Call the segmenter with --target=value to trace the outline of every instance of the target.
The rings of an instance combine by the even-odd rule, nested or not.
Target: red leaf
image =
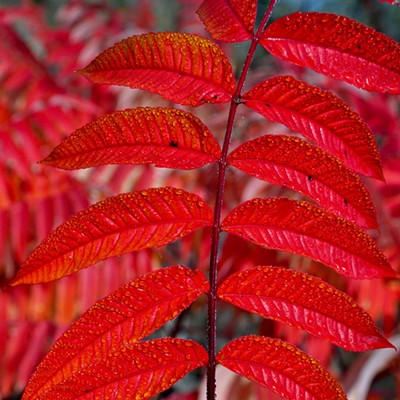
[[[220,103],[229,102],[235,86],[232,68],[225,54],[216,44],[209,40],[196,35],[165,32],[167,33],[151,33],[131,37],[116,44],[99,55],[85,68],[79,72],[93,82],[105,84],[120,85],[147,90],[159,94],[165,98],[179,104],[197,106],[206,103]]]
[[[400,93],[400,45],[391,38],[347,17],[334,14],[311,12],[305,13],[297,12],[281,18],[272,23],[265,31],[259,42],[272,54],[282,59],[298,65],[311,68],[318,72],[355,85],[366,90],[396,94]]]
[[[96,303],[79,318],[56,343],[38,367],[24,393],[24,399],[37,399],[53,387],[95,362],[106,359],[108,354],[124,349],[128,342],[132,343],[147,336],[175,317],[202,294],[208,292],[209,286],[203,273],[198,270],[194,272],[184,266],[175,266],[156,271],[145,275],[124,286]]]
[[[38,400],[48,400],[61,399],[65,400],[82,399],[132,398],[137,399],[148,399],[167,389],[191,371],[206,364],[208,360],[208,354],[202,346],[191,340],[164,338],[146,342],[128,343],[118,351],[105,354],[103,358],[93,358],[93,362],[75,372],[68,374],[63,381],[47,387],[40,397],[33,397]],[[22,399],[34,398],[24,395]]]
[[[357,226],[308,203],[291,200],[284,198],[271,198],[269,199],[254,199],[242,204],[229,213],[222,224],[222,229],[258,244],[308,257],[321,262],[331,267],[346,276],[358,279],[385,277],[397,277],[396,273],[392,270],[388,261],[375,242],[363,231]]]
[[[201,227],[210,226],[212,222],[212,211],[202,199],[195,195],[182,190],[166,187],[120,195],[109,198],[94,205],[72,217],[45,238],[20,268],[15,278],[11,282],[11,286],[23,283],[36,283],[54,280],[96,263],[110,257],[133,251],[138,251],[146,248],[159,247],[171,242]]]
[[[256,0],[205,0],[198,9],[198,13],[206,28],[213,38],[213,39],[228,42],[239,42],[251,39],[254,31],[254,24],[256,16]]]
[[[237,339],[227,344],[217,355],[217,362],[236,373],[267,387],[271,390],[287,399],[294,400],[302,399],[307,400],[343,400],[348,398],[334,379],[316,360],[289,344],[280,340],[254,335]]]
[[[283,268],[264,266],[236,273],[228,277],[218,288],[218,297],[247,311],[298,327],[312,334],[328,340],[339,346],[351,351],[363,351],[385,347],[393,347],[381,334],[371,318],[351,297],[319,279],[303,273]]]
[[[279,122],[300,133],[305,137],[316,143],[340,159],[348,166],[358,172],[374,178],[383,179],[380,162],[379,152],[372,133],[367,126],[355,112],[343,101],[329,92],[295,79],[290,76],[277,76],[257,85],[242,97],[245,104],[273,122]]]
[[[205,125],[194,115],[183,111],[170,108],[137,108],[113,113],[103,117],[80,128],[53,150],[43,163],[66,169],[86,168],[106,164],[154,164],[159,167],[191,169],[200,167],[210,162],[218,160],[221,154],[220,148],[214,137]]]
[[[308,196],[330,211],[350,220],[358,225],[377,228],[376,214],[374,205],[369,193],[360,179],[337,159],[320,149],[298,138],[278,135],[267,135],[243,144],[230,154],[228,160],[230,164],[251,175],[277,185],[283,185]]]

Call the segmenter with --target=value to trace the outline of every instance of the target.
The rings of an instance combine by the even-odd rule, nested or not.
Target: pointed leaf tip
[[[242,204],[229,213],[222,224],[222,229],[258,244],[308,257],[331,267],[341,274],[356,279],[366,279],[386,277],[396,277],[396,273],[391,267],[386,257],[373,239],[368,236],[361,228],[341,218],[327,212],[307,202],[301,202],[284,198],[271,198],[269,199],[253,199]]]
[[[254,31],[254,24],[256,16],[256,0],[205,0],[198,9],[198,13],[207,30],[215,40],[227,42],[239,42],[252,39]]]
[[[252,335],[234,340],[226,345],[218,354],[216,359],[218,363],[232,371],[264,386],[287,399],[340,400],[346,400],[347,398],[343,390],[330,374],[313,358],[289,344],[281,340]]]
[[[118,195],[107,199],[94,205],[72,217],[54,231],[47,236],[28,258],[18,271],[16,277],[11,281],[11,285],[26,283],[37,283],[51,281],[70,274],[113,256],[153,247],[160,247],[202,227],[212,225],[212,211],[200,197],[180,189],[165,187]]]
[[[260,42],[272,54],[282,59],[301,66],[311,68],[318,72],[349,83],[366,90],[395,94],[400,94],[400,44],[389,37],[375,30],[347,17],[334,14],[314,12],[297,12],[281,18],[275,21],[265,30]]]
[[[214,137],[205,125],[191,113],[171,108],[160,108],[141,107],[133,109],[115,112],[100,118],[80,128],[53,150],[43,163],[66,169],[86,168],[106,164],[154,164],[158,167],[190,169],[197,168],[214,161],[218,160],[221,154],[220,148]]]
[[[271,121],[281,123],[293,130],[299,132],[305,137],[340,159],[343,163],[357,172],[370,177],[383,180],[379,151],[372,132],[360,117],[343,100],[329,92],[289,76],[277,76],[257,85],[243,96],[244,104],[253,109]]]
[[[235,86],[232,67],[223,51],[214,43],[210,40],[194,35],[179,33],[163,32],[165,33],[151,33],[130,37],[116,44],[99,55],[85,68],[78,72],[95,83],[126,86],[146,90],[159,94],[168,100],[184,105],[199,106],[206,103],[220,103],[229,102]]]
[[[351,297],[319,279],[307,274],[285,268],[268,266],[261,266],[233,274],[220,284],[218,291],[219,298],[250,312],[295,326],[321,338],[326,339],[343,348],[350,351],[363,351],[380,348],[393,347],[382,335],[376,325],[368,314],[356,304]]]
[[[89,366],[94,362],[98,364],[101,360],[106,362],[108,355],[123,350],[127,344],[141,339],[149,335],[174,318],[202,294],[209,290],[209,284],[204,274],[200,270],[193,271],[183,266],[174,266],[158,270],[142,276],[123,286],[92,306],[58,339],[56,343],[37,368],[24,393],[24,400],[42,399],[42,395],[48,391],[55,390],[60,383]]]
[[[41,396],[39,400],[52,400],[56,399],[75,400],[86,398],[99,399],[114,398],[150,399],[155,395],[167,389],[191,371],[207,364],[208,354],[202,346],[191,340],[166,338],[151,340],[145,342],[127,343],[119,351],[107,354],[104,358],[99,360],[94,358],[92,363],[69,375],[60,383],[52,386]],[[24,395],[23,399],[28,400]]]

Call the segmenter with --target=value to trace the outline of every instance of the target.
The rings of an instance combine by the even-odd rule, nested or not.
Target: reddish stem
[[[217,312],[217,299],[216,295],[217,289],[217,274],[218,252],[221,229],[221,215],[226,177],[227,158],[230,144],[237,107],[240,102],[242,88],[244,83],[260,37],[262,35],[273,9],[279,0],[271,0],[269,5],[257,31],[253,38],[236,87],[232,98],[222,150],[222,155],[218,162],[218,176],[214,214],[214,220],[211,239],[210,272],[210,288],[208,306],[208,346],[209,362],[207,372],[207,400],[216,400],[216,380],[215,376],[216,370],[216,340],[217,334],[216,330]]]

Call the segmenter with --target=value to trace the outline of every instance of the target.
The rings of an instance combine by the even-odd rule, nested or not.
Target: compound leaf
[[[243,96],[243,100],[247,106],[253,109],[271,121],[281,123],[319,145],[327,151],[339,158],[349,167],[361,174],[383,180],[379,152],[372,133],[365,123],[360,118],[349,106],[336,96],[315,86],[311,86],[305,82],[299,81],[290,76],[277,76],[257,85]]]
[[[327,212],[307,202],[301,202],[284,198],[271,198],[267,199],[254,199],[241,204],[228,214],[222,224],[222,229],[258,244],[308,257],[325,264],[329,266],[346,276],[357,279],[361,279],[397,276],[382,251],[373,240],[359,227],[341,218]]]
[[[334,14],[314,12],[297,12],[280,18],[267,27],[260,41],[265,48],[274,55],[282,59],[298,65],[311,68],[318,72],[355,85],[363,89],[385,93],[400,94],[400,44],[383,34],[347,17]]]
[[[70,274],[80,269],[85,268],[107,258],[129,252],[154,247],[159,247],[171,242],[201,227],[210,226],[212,222],[212,211],[203,200],[196,195],[175,188],[165,187],[118,195],[107,199],[94,205],[72,217],[47,236],[28,258],[19,270],[15,278],[11,281],[11,285],[51,281]]]
[[[207,127],[196,117],[190,113],[170,108],[148,108],[138,108],[116,112],[100,118],[80,128],[53,150],[43,163],[66,169],[73,169],[84,168],[107,164],[154,164],[159,167],[191,169],[200,167],[219,158],[221,153],[219,145]]]
[[[163,32],[165,33],[151,33],[130,37],[116,44],[99,55],[85,68],[79,72],[95,83],[119,85],[142,89],[159,94],[165,98],[179,104],[197,106],[207,103],[220,103],[229,102],[235,86],[232,68],[224,52],[214,43],[210,40],[194,35],[179,33]]]
[[[232,152],[228,158],[228,163],[251,175],[274,184],[285,186],[309,196],[324,208],[345,218],[361,226],[377,228],[376,213],[372,199],[364,184],[357,175],[340,161],[319,148],[308,143],[298,138],[281,135],[266,135],[245,143]]]
[[[217,362],[232,371],[264,386],[287,399],[294,400],[300,399],[315,400],[325,400],[330,399],[343,400],[347,398],[341,387],[337,384],[335,380],[316,360],[289,344],[283,341],[260,336],[251,335],[234,340],[226,345],[217,355]]]
[[[393,347],[381,334],[370,316],[349,296],[321,280],[307,274],[281,267],[260,266],[255,268],[233,274],[220,284],[218,291],[219,298],[250,312],[295,326],[315,335],[328,340],[350,351],[363,351],[385,347]]]
[[[203,273],[198,270],[194,272],[184,266],[174,266],[152,272],[141,277],[120,288],[95,304],[84,313],[64,334],[56,343],[38,367],[24,393],[24,399],[37,399],[54,387],[81,370],[88,367],[92,362],[107,359],[108,354],[113,353],[125,348],[127,344],[134,342],[150,334],[175,317],[202,294],[208,291],[209,285]]]
[[[226,42],[239,42],[251,39],[254,31],[254,24],[256,16],[256,0],[205,0],[198,9],[198,13],[206,28],[211,35],[216,40],[220,40]]]
[[[63,399],[68,400],[120,398],[148,399],[167,389],[191,371],[208,363],[208,355],[205,349],[194,341],[170,338],[165,338],[144,342],[128,343],[118,351],[104,354],[104,358],[94,358],[93,362],[68,375],[62,382],[47,387],[45,392],[34,400],[44,400]],[[24,396],[24,400],[31,398]]]

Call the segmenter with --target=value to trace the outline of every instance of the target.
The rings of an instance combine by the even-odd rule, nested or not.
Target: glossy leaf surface
[[[191,169],[200,167],[219,158],[221,153],[219,145],[207,127],[194,115],[183,111],[170,108],[151,108],[138,108],[112,113],[86,125],[76,131],[59,145],[52,152],[43,162],[57,167],[68,169],[86,168],[106,164],[154,164],[159,167]]]
[[[177,189],[166,187],[119,195],[109,198],[94,205],[72,217],[45,238],[24,263],[11,283],[13,285],[24,283],[36,283],[54,280],[96,263],[107,258],[129,252],[154,247],[160,247],[202,227],[212,225],[212,212],[205,202],[196,195]]]
[[[372,133],[365,123],[360,118],[349,106],[336,96],[315,86],[311,86],[305,82],[299,81],[290,76],[277,76],[257,85],[243,96],[243,100],[247,106],[253,109],[271,121],[281,123],[319,145],[332,154],[340,159],[348,166],[357,172],[375,178],[382,179],[382,175],[379,152]]]
[[[253,34],[256,15],[256,0],[204,0],[199,9],[198,13],[206,28],[213,38],[213,39],[228,42],[239,42],[251,39]]]
[[[235,85],[231,66],[226,56],[220,48],[210,40],[194,35],[166,32],[164,33],[151,33],[131,37],[116,44],[99,55],[85,68],[80,72],[94,83],[120,85],[147,90],[161,95],[166,99],[184,105],[198,106],[207,103],[222,103],[230,101]]]
[[[347,398],[344,392],[334,379],[316,360],[289,344],[280,340],[259,336],[245,336],[229,343],[217,354],[217,362],[227,368],[241,375],[266,387],[287,399],[294,400],[302,399],[307,400],[343,400]]]
[[[189,268],[181,266],[173,266],[147,274],[122,287],[96,303],[83,314],[64,334],[56,343],[36,370],[24,394],[25,399],[38,399],[52,387],[59,384],[80,370],[90,365],[94,360],[105,360],[108,354],[114,353],[124,348],[128,342],[134,342],[147,336],[175,317],[186,308],[200,295],[208,290],[209,286],[204,274],[199,271],[193,272]]]
[[[384,254],[373,240],[359,227],[341,218],[327,212],[306,202],[301,202],[284,198],[272,198],[268,199],[253,199],[242,204],[229,213],[222,224],[222,229],[258,244],[308,257],[326,264],[345,276],[360,279],[396,276]]]
[[[327,210],[350,220],[358,225],[375,228],[377,227],[375,207],[369,193],[359,177],[355,174],[341,162],[324,151],[298,138],[280,135],[266,135],[241,145],[229,155],[228,163],[253,176],[277,185],[282,185],[309,196]]]
[[[395,94],[400,93],[400,46],[396,41],[377,31],[347,17],[334,14],[313,12],[304,13],[298,12],[281,18],[272,23],[265,31],[260,42],[267,50],[277,57],[298,65],[311,68],[319,72],[337,79],[345,81],[367,90]]]
[[[295,326],[315,335],[328,340],[350,351],[364,351],[384,347],[392,347],[388,341],[384,338],[371,318],[351,297],[319,279],[307,274],[285,268],[266,266],[261,266],[255,268],[236,273],[228,277],[218,288],[218,297],[247,311]]]
[[[93,362],[82,368],[78,371],[70,374],[61,382],[50,387],[38,397],[33,397],[37,400],[46,400],[63,399],[67,400],[119,398],[130,399],[149,399],[158,393],[167,389],[191,371],[206,364],[208,360],[208,354],[202,346],[191,340],[165,338],[144,342],[128,343],[118,351],[107,354],[101,359],[94,357]],[[31,397],[23,396],[24,400]]]

